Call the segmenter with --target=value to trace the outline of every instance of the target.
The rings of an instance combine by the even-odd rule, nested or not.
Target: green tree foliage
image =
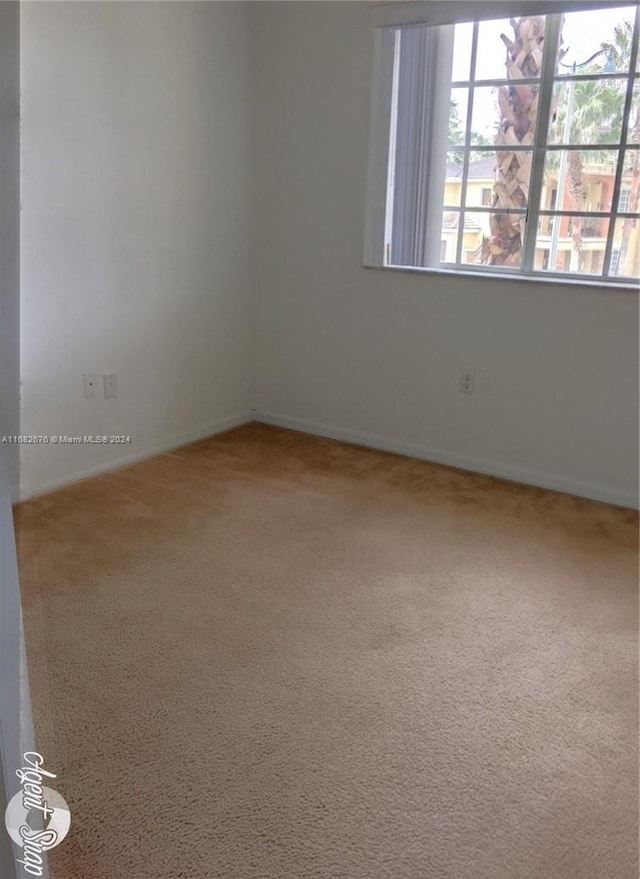
[[[452,150],[452,147],[461,146],[465,141],[465,133],[460,115],[458,105],[455,100],[450,99],[449,125],[448,128],[448,146],[454,162],[462,164],[464,160],[464,153],[459,151]],[[484,157],[494,155],[494,151],[491,149],[493,142],[483,134],[477,133],[471,133],[471,143],[478,149],[475,152]]]
[[[567,84],[561,86],[550,135],[552,142],[559,142],[563,139],[570,88],[574,88],[571,103],[570,143],[602,144],[604,152],[591,152],[589,158],[591,163],[607,166],[611,176],[616,172],[617,153],[605,152],[604,147],[620,141],[627,86],[627,79],[577,81],[572,87]],[[631,22],[625,21],[615,27],[613,40],[601,44],[606,60],[613,63],[615,69],[625,73],[629,68],[633,30]],[[580,151],[571,151],[569,155],[569,176],[568,183],[573,210],[583,210],[586,190],[583,156]],[[630,158],[632,182],[629,211],[637,211],[640,191],[640,158],[635,150]],[[640,111],[637,100],[632,107],[629,128],[632,142],[636,142],[640,129]],[[626,258],[631,229],[636,221],[624,220],[619,265],[623,265]],[[582,239],[582,219],[576,216],[572,222],[572,236],[578,249]],[[603,55],[592,64],[580,69],[581,73],[602,73]],[[547,160],[547,168],[557,168],[560,154],[552,151]]]

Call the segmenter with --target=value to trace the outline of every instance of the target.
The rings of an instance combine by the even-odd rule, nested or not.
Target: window
[[[640,12],[636,6],[610,3],[580,11],[557,2],[537,4],[548,14],[518,13],[518,1],[500,3],[501,17],[434,25],[412,20],[426,4],[414,3],[408,19],[403,3],[387,7],[400,23],[378,28],[366,261],[378,265],[535,275],[637,280],[640,275],[640,69],[638,46]]]
[[[611,260],[611,270],[610,268],[612,274],[617,274],[617,269],[619,260],[620,250],[618,246],[614,246],[612,253]]]

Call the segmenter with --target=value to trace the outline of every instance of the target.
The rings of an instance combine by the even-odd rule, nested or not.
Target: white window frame
[[[617,272],[618,263],[620,255],[620,248],[614,245],[612,252],[610,264],[610,269]]]
[[[619,212],[623,214],[627,212],[630,201],[631,189],[628,185],[620,188],[620,194],[618,200],[618,204]]]
[[[636,18],[620,143],[612,146],[618,154],[602,275],[594,275],[534,269],[534,261],[540,217],[574,216],[577,212],[544,208],[541,204],[545,157],[550,151],[602,149],[588,145],[548,144],[547,131],[554,84],[576,78],[571,74],[557,74],[555,65],[560,34],[560,12],[636,5],[626,0],[541,0],[533,3],[522,0],[488,0],[470,13],[470,4],[451,0],[446,3],[419,0],[408,4],[399,3],[372,8],[372,23],[375,29],[375,43],[364,265],[372,267],[451,274],[514,278],[597,286],[638,287],[636,280],[611,274],[616,220],[638,215],[618,210],[634,80],[639,49],[640,9],[636,8]],[[527,208],[512,211],[527,217],[527,232],[524,237],[521,267],[508,267],[463,263],[463,235],[458,236],[456,264],[442,265],[439,258],[425,256],[422,266],[414,248],[412,261],[405,265],[392,257],[390,231],[396,182],[393,178],[394,150],[398,138],[390,123],[391,118],[397,123],[398,93],[398,41],[406,33],[415,41],[417,31],[425,32],[424,39],[433,27],[465,21],[475,21],[472,53],[477,52],[478,21],[528,13],[548,15],[544,57],[540,80],[540,96],[534,147],[513,147],[534,153]],[[429,218],[443,212],[441,181],[432,181],[433,186],[416,187],[416,197],[421,203],[414,211],[421,212],[422,220],[414,237],[428,250],[439,253],[441,230],[438,223],[429,222]],[[433,109],[422,112],[430,100],[433,105],[433,94],[424,88],[416,103],[425,119],[433,119]],[[474,148],[470,141],[472,102],[470,98],[465,127],[465,145],[459,151],[472,152]],[[494,213],[494,207],[473,205],[473,212]],[[602,218],[603,212],[579,211],[580,216]],[[483,80],[482,87],[503,84],[505,79]],[[453,28],[439,27],[440,39],[448,30],[453,43]],[[461,188],[464,193],[468,165],[465,161]],[[459,211],[459,223],[463,229],[465,209],[463,205]],[[437,138],[442,150],[447,151],[446,138]],[[424,235],[424,220],[428,223],[430,238]],[[611,78],[620,78],[620,73],[610,73]],[[590,78],[605,78],[600,73]]]

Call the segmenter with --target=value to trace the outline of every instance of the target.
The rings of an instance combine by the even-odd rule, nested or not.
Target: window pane
[[[555,84],[552,106],[552,114],[549,127],[549,144],[612,144],[620,142],[622,122],[628,79],[559,82]]]
[[[471,144],[495,145],[496,138],[501,117],[501,113],[498,101],[498,88],[491,86],[474,88],[474,99],[471,129]]]
[[[504,19],[480,22],[479,26],[476,68],[476,80],[487,79],[524,78],[539,77],[542,60],[545,23],[545,16],[524,16],[513,19],[513,25],[509,19]]]
[[[447,158],[443,204],[446,206],[460,206],[461,202],[462,179],[464,166],[464,153],[448,152]]]
[[[593,218],[576,215],[574,216],[545,216],[540,218],[535,253],[534,266],[536,270],[596,275],[601,274],[603,270],[603,263],[609,224],[609,218]]]
[[[442,218],[440,253],[440,261],[444,264],[455,264],[457,251],[459,220],[459,214],[456,212],[444,212]]]
[[[472,121],[471,144],[482,145],[494,144],[502,146],[532,146],[534,142],[538,103],[537,98],[538,87],[529,85],[516,89],[509,86],[494,87],[490,86],[478,87],[474,89],[474,99]]]
[[[480,212],[466,211],[465,215],[463,245],[463,263],[472,264],[480,264],[488,266],[518,268],[521,264],[524,236],[525,216],[495,212]]]
[[[624,218],[616,221],[613,239],[613,247],[609,275],[633,277],[637,278],[640,274],[640,219]]]
[[[546,152],[543,186],[541,197],[541,210],[550,209],[582,211],[610,211],[611,207],[618,155],[618,150],[574,151],[557,150]],[[550,203],[554,189],[556,193],[553,206]]]
[[[496,155],[496,182],[494,186],[496,205],[503,209],[526,208],[528,203],[529,185],[532,163],[532,153],[519,151],[515,152],[506,152],[498,151]]]
[[[472,151],[468,154],[465,196],[465,205],[469,207],[493,207],[504,210],[526,209],[527,204],[532,163],[532,154],[524,151]],[[456,207],[462,204],[462,188],[465,163],[465,155],[463,150],[448,152],[447,157],[443,202],[444,206]]]
[[[619,7],[619,8],[574,12],[565,15],[562,31],[562,40],[557,67],[557,72],[561,74],[572,74],[574,67],[576,73],[629,71],[631,42],[635,13],[634,7]],[[598,57],[592,58],[598,53]]]
[[[465,88],[452,88],[450,94],[449,114],[448,137],[448,146],[464,145],[467,122],[467,113],[469,89]]]
[[[490,194],[489,206],[493,204],[496,161],[495,151],[484,155],[479,152],[470,152],[469,158],[465,196],[465,206],[482,206],[484,191],[488,189]]]
[[[640,144],[640,79],[636,79],[634,83],[632,100],[629,121],[627,142],[630,144]]]
[[[618,203],[618,211],[623,212],[637,213],[640,212],[640,151],[636,150],[627,150],[624,157],[623,172],[621,180],[621,185]]]
[[[455,25],[452,71],[452,82],[459,81],[467,81],[471,79],[470,70],[471,55],[472,49],[473,27],[473,23],[463,23]]]

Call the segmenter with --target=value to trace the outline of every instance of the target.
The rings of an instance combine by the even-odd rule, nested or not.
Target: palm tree
[[[626,82],[611,80],[586,80],[567,84],[563,89],[555,114],[550,137],[552,142],[563,142],[566,134],[566,113],[571,113],[568,143],[602,144],[603,152],[589,151],[588,158],[590,164],[606,164],[611,156],[604,149],[607,144],[619,142],[620,137],[626,89]],[[585,208],[585,200],[588,189],[584,164],[586,154],[578,149],[567,153],[567,165],[568,173],[567,186],[570,202],[570,208],[574,213],[569,220],[573,247],[574,269],[578,268],[577,263],[583,240],[584,219],[580,214]],[[558,153],[549,153],[546,168],[551,171],[557,165]],[[588,74],[601,72],[598,64],[582,67],[580,71]],[[603,43],[601,50],[612,54],[612,44]],[[609,168],[611,175],[615,174],[615,164]]]
[[[495,142],[499,149],[496,153],[497,163],[494,187],[493,206],[503,208],[523,208],[527,206],[531,168],[531,153],[520,151],[508,151],[509,146],[532,146],[534,141],[539,89],[537,84],[517,84],[519,79],[540,77],[546,21],[545,16],[525,16],[510,20],[514,38],[500,35],[507,50],[506,57],[507,78],[514,81],[514,85],[502,86],[497,93],[501,119]],[[524,234],[524,215],[490,214],[490,236],[482,241],[482,262],[491,265],[516,266],[520,264]]]
[[[565,126],[569,89],[573,89],[569,143],[602,144],[604,152],[590,151],[589,158],[591,163],[605,164],[611,155],[604,151],[607,144],[618,144],[620,140],[627,85],[625,80],[589,80],[575,82],[564,90],[555,112],[551,135],[551,141],[562,142]],[[615,71],[628,72],[634,26],[630,21],[624,21],[615,27],[613,41],[601,43],[601,52],[605,52]],[[579,150],[568,151],[568,190],[572,212],[584,211],[587,188],[585,178],[584,153]],[[630,151],[630,171],[632,182],[628,211],[637,212],[640,197],[640,156],[637,151]],[[624,219],[618,266],[624,266],[628,249],[631,232],[635,224],[634,219]],[[582,245],[583,217],[573,215],[570,220],[574,256],[578,255]],[[640,113],[636,107],[629,122],[629,140],[636,143],[640,135]],[[549,153],[546,167],[551,170],[558,161],[558,153]],[[583,73],[598,73],[601,69],[599,65],[583,66]],[[612,177],[615,172],[615,164],[609,168]]]
[[[618,141],[621,129],[625,90],[616,80],[594,80],[569,83],[563,95],[563,102],[556,110],[556,124],[561,126],[560,131],[564,131],[569,89],[574,92],[571,102],[571,129],[569,139],[571,143],[605,144]],[[579,150],[568,151],[567,161],[568,169],[568,190],[571,210],[575,212],[569,219],[571,236],[573,243],[573,258],[572,269],[578,269],[578,259],[583,240],[584,219],[579,213],[585,209],[586,194],[588,190],[584,166],[585,154]],[[590,164],[604,164],[610,159],[609,154],[591,151],[588,156]],[[584,73],[595,73],[599,71],[599,66],[584,67]],[[615,174],[615,164],[609,169],[611,174]],[[552,165],[548,162],[546,166],[550,169]]]

